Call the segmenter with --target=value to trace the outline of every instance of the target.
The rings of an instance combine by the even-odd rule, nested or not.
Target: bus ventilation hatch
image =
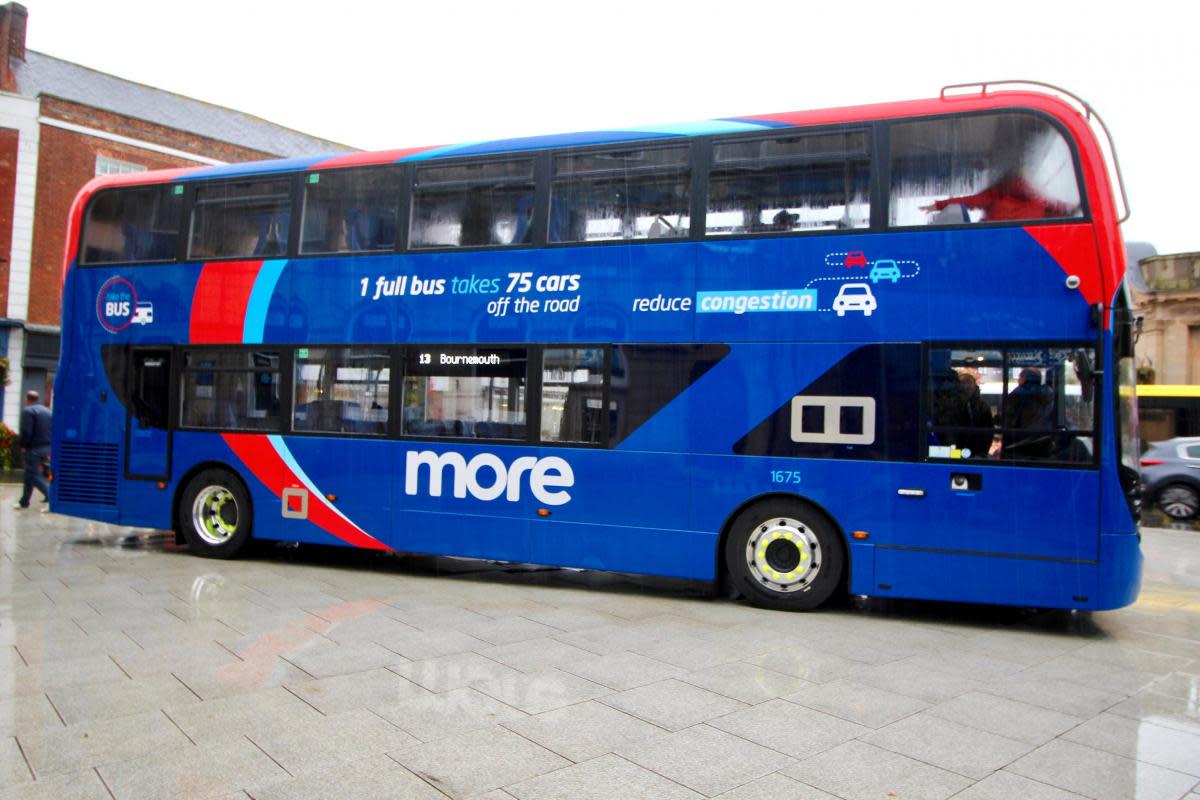
[[[111,506],[116,506],[120,476],[118,446],[114,444],[71,442],[61,444],[53,459],[55,491],[59,502]]]

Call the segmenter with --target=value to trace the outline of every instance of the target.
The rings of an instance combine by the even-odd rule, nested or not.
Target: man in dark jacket
[[[20,422],[19,443],[24,456],[24,489],[20,501],[13,507],[17,509],[28,509],[35,485],[42,493],[45,501],[48,501],[49,487],[41,472],[43,463],[49,455],[51,443],[51,426],[52,418],[50,410],[39,402],[40,398],[37,391],[30,390],[26,394],[26,407],[21,411]]]

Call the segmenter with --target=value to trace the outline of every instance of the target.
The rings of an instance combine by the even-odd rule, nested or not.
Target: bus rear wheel
[[[219,469],[209,469],[199,473],[186,485],[179,504],[177,523],[192,552],[203,557],[216,558],[233,558],[245,545],[251,537],[252,515],[248,495],[241,481],[229,472]]]
[[[767,608],[798,611],[814,609],[829,599],[840,583],[845,562],[843,547],[835,527],[824,515],[802,502],[783,499],[773,499],[754,505],[740,513],[734,520],[725,542],[725,561],[732,583],[751,604]]]

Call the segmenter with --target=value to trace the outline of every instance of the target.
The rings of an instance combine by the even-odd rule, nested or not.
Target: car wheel
[[[828,518],[807,504],[795,500],[773,499],[756,504],[740,513],[732,523],[725,542],[725,561],[731,582],[750,604],[767,608],[798,611],[816,608],[829,599],[840,583],[845,562],[844,551],[840,536]]]
[[[870,309],[864,309],[864,316],[869,317],[872,315],[873,311]]]
[[[1159,493],[1157,504],[1165,514],[1173,519],[1185,520],[1194,517],[1200,510],[1200,494],[1192,487],[1182,484],[1170,484]]]
[[[187,484],[180,499],[177,523],[192,552],[203,557],[218,558],[233,558],[251,538],[252,513],[247,492],[240,480],[230,472],[220,469],[209,469],[198,474]]]

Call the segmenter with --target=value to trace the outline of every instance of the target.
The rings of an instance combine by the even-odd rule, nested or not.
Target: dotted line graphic
[[[854,276],[838,276],[836,277],[815,278],[810,280],[805,286],[806,289],[810,287],[815,283],[820,282],[847,282],[852,281]]]
[[[805,290],[817,283],[826,282],[848,283],[855,282],[869,282],[869,272],[863,273],[842,274],[838,276],[813,278],[804,286]],[[893,260],[901,272],[898,278],[907,279],[916,278],[921,274],[921,265],[917,260]],[[844,268],[844,260],[850,253],[860,251],[848,251],[827,253],[824,258],[825,266],[833,268]],[[879,261],[889,259],[875,259],[867,262],[868,270],[874,267]],[[833,308],[821,307],[816,310],[822,312],[834,312]],[[881,284],[890,279],[881,279],[874,284]],[[905,267],[912,267],[913,271],[909,273],[905,271]]]

